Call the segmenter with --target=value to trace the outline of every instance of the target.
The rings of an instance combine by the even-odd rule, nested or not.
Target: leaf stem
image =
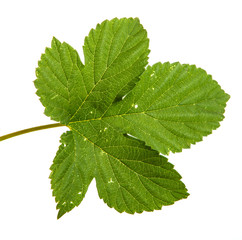
[[[53,123],[55,124],[51,124],[39,126],[26,129],[15,132],[2,136],[0,136],[0,141],[2,141],[13,137],[27,133],[28,133],[36,131],[41,130],[52,128],[66,126],[59,123]]]

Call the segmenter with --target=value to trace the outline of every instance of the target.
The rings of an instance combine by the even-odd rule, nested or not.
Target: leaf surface
[[[201,140],[215,129],[219,127],[219,123],[223,118],[224,109],[229,97],[212,77],[203,70],[192,65],[176,63],[158,63],[145,69],[149,53],[147,33],[138,19],[127,18],[119,19],[115,18],[97,25],[96,29],[92,29],[85,39],[84,47],[85,67],[81,62],[77,52],[66,43],[61,43],[53,37],[51,48],[47,48],[40,61],[36,72],[37,78],[35,85],[37,89],[37,94],[45,108],[45,114],[69,127],[70,131],[62,135],[61,144],[51,167],[51,184],[59,211],[58,218],[80,204],[93,178],[95,178],[99,196],[111,207],[115,208],[118,212],[139,213],[162,208],[188,196],[187,189],[181,181],[181,177],[162,154],[167,155],[170,151],[179,152]]]
[[[99,195],[110,207],[114,207],[117,211],[131,213],[147,211],[152,211],[155,209],[160,209],[165,205],[170,205],[179,200],[188,196],[187,190],[184,184],[180,181],[181,177],[173,168],[172,164],[168,163],[167,159],[154,150],[144,145],[144,143],[136,139],[121,134],[104,122],[94,121],[82,123],[73,123],[69,125],[72,129],[93,144],[94,150],[94,156],[92,152],[87,158],[91,159],[95,158],[96,166],[95,178]]]
[[[77,132],[68,131],[61,136],[61,144],[51,167],[51,173],[50,177],[51,181],[51,186],[53,190],[53,194],[57,203],[57,209],[59,209],[58,218],[59,218],[67,212],[71,211],[74,207],[79,205],[83,199],[90,183],[94,177],[95,165],[94,159],[89,157],[93,154],[93,147],[88,141],[84,141],[84,139],[81,135],[76,133]]]
[[[224,92],[215,80],[203,70],[193,65],[175,63],[171,64],[167,62],[163,64],[159,63],[148,67],[135,87],[123,100],[113,104],[107,113],[103,116],[103,120],[117,129],[122,129],[122,133],[128,133],[140,139],[153,148],[164,154],[168,154],[169,151],[176,152],[180,152],[184,148],[189,148],[190,145],[202,140],[202,137],[211,134],[213,130],[219,127],[219,122],[223,120],[223,115],[226,104],[230,96]]]
[[[71,46],[66,43],[61,43],[54,37],[51,44],[51,48],[46,48],[45,53],[46,54],[42,54],[41,59],[38,64],[38,68],[36,70],[36,74],[37,78],[34,82],[37,89],[36,94],[40,97],[40,101],[41,101],[45,108],[45,114],[55,120],[63,124],[67,125],[71,117],[79,107],[79,103],[84,100],[88,92],[86,92],[82,74],[82,71],[84,67],[81,61],[77,52]]]
[[[148,49],[149,40],[148,40],[146,31],[140,23],[138,19],[118,19],[116,18],[110,21],[106,20],[102,24],[98,24],[95,30],[93,28],[85,39],[84,49],[85,63],[84,75],[85,77],[85,84],[88,94],[75,113],[72,117],[70,121],[78,121],[93,118],[102,117],[115,100],[118,99],[129,91],[134,85],[138,78],[143,73],[144,68],[147,64],[149,50]]]

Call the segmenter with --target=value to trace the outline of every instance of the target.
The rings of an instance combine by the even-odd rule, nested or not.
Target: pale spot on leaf
[[[173,70],[175,67],[175,65],[171,65],[173,66],[170,66],[170,70]]]
[[[107,153],[103,151],[102,152],[101,150],[100,155],[106,155]]]
[[[56,95],[52,97],[51,100],[55,99],[55,98],[59,96],[57,95]]]
[[[122,98],[122,101],[126,96],[125,94]]]
[[[109,183],[114,183],[114,182],[111,177],[108,182]]]

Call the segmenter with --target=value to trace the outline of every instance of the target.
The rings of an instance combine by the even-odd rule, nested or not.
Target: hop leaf
[[[149,53],[147,33],[137,18],[115,19],[97,25],[96,29],[92,29],[85,39],[84,47],[85,65],[81,61],[77,52],[69,44],[60,42],[54,37],[52,41],[51,48],[47,48],[40,61],[36,73],[35,85],[37,89],[37,94],[45,108],[45,114],[55,120],[68,126],[70,130],[61,136],[61,144],[51,167],[51,184],[59,211],[58,218],[80,204],[93,178],[95,178],[99,195],[108,205],[120,212],[137,213],[159,209],[166,205],[172,205],[175,201],[185,198],[189,195],[185,186],[181,181],[181,177],[162,154],[166,155],[170,152],[180,152],[184,148],[188,148],[219,127],[219,123],[223,118],[224,109],[229,97],[212,78],[203,70],[192,65],[176,63],[160,63],[146,67]]]

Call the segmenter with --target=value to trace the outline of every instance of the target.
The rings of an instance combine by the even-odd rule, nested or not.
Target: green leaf
[[[85,98],[87,93],[85,89],[85,86],[83,81],[82,70],[84,67],[81,61],[77,52],[71,46],[66,43],[61,43],[54,37],[51,44],[51,48],[46,48],[45,53],[46,54],[42,54],[41,59],[38,64],[39,67],[36,70],[36,74],[37,78],[34,83],[37,89],[36,93],[40,98],[40,100],[45,108],[45,114],[51,117],[51,119],[58,121],[63,124],[68,124],[70,119],[78,108],[81,101]]]
[[[201,140],[219,126],[219,122],[223,119],[224,108],[229,97],[212,78],[203,70],[192,65],[176,63],[158,63],[146,68],[149,50],[147,34],[138,19],[127,18],[115,19],[97,25],[96,29],[92,29],[86,38],[84,46],[85,67],[81,62],[77,52],[66,43],[61,43],[54,38],[51,48],[47,48],[39,63],[35,84],[38,96],[45,107],[45,114],[69,127],[70,131],[62,135],[61,144],[51,168],[51,182],[53,191],[59,211],[58,218],[80,204],[92,179],[95,178],[99,195],[108,205],[120,212],[132,213],[160,209],[188,196],[187,189],[181,181],[181,177],[162,154],[167,154],[171,151],[178,152]]]
[[[51,181],[51,185],[57,204],[57,209],[59,209],[58,217],[59,219],[62,215],[71,210],[76,206],[78,206],[84,197],[89,185],[92,180],[94,176],[95,163],[93,158],[90,159],[89,157],[93,151],[93,147],[88,141],[84,141],[83,137],[75,132],[68,131],[61,136],[61,144],[51,167],[51,173],[50,177]]]
[[[102,24],[98,24],[95,30],[93,28],[85,39],[84,50],[85,61],[84,78],[85,84],[88,94],[75,113],[72,117],[70,121],[77,121],[85,119],[101,117],[116,99],[118,99],[131,90],[138,78],[144,70],[144,68],[147,64],[148,54],[149,53],[148,46],[149,42],[146,31],[140,23],[138,19],[118,19],[116,18],[110,21],[106,20]]]
[[[147,211],[152,211],[155,209],[161,209],[162,206],[172,204],[176,201],[188,196],[187,190],[184,184],[180,181],[181,177],[173,168],[172,164],[168,163],[166,158],[162,156],[156,151],[144,145],[144,143],[136,139],[121,134],[107,124],[96,120],[88,122],[81,123],[71,123],[70,127],[93,145],[94,151],[90,151],[86,157],[91,161],[95,159],[96,168],[95,177],[99,195],[110,207],[114,207],[117,211],[131,213]]]
[[[184,148],[189,148],[190,145],[202,140],[202,137],[211,134],[213,130],[219,127],[219,121],[223,120],[224,109],[230,96],[223,91],[216,81],[212,80],[212,77],[203,70],[192,65],[176,63],[171,64],[167,62],[163,64],[158,63],[151,67],[149,66],[134,89],[121,101],[113,105],[108,111],[102,119],[109,124],[125,133],[129,133],[134,136],[140,139],[153,148],[164,154],[168,154],[169,151],[176,152],[180,152]]]
[[[99,195],[110,207],[114,207],[117,211],[131,213],[147,211],[152,211],[155,209],[160,209],[165,205],[169,205],[180,199],[185,198],[189,195],[185,186],[180,180],[181,176],[173,169],[173,165],[167,162],[167,158],[160,156],[157,151],[145,146],[143,142],[127,136],[120,135],[116,131],[99,124],[99,122],[93,122],[91,128],[87,126],[91,123],[77,124],[73,123],[71,126],[75,131],[68,131],[61,136],[61,144],[51,167],[51,185],[57,204],[57,209],[59,209],[58,218],[59,218],[80,204],[83,199],[91,181],[95,176]],[[112,138],[116,135],[115,139]]]

